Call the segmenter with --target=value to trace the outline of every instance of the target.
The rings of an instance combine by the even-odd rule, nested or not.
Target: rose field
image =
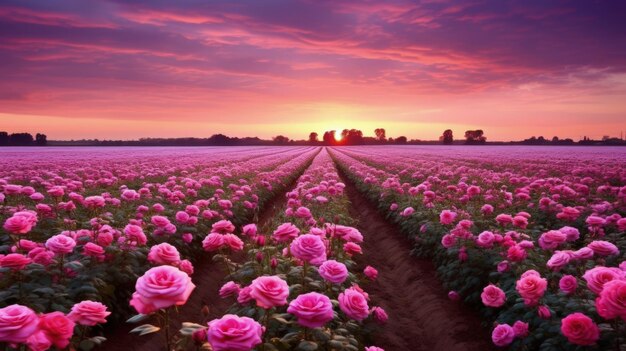
[[[464,146],[373,146],[327,147],[268,146],[264,147],[84,147],[3,148],[0,152],[0,345],[3,350],[369,350],[626,350],[626,149],[618,147]]]

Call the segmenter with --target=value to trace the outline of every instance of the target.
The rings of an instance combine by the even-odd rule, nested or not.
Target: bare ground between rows
[[[219,290],[222,285],[227,274],[224,264],[220,262],[213,262],[212,255],[207,255],[196,260],[192,280],[196,287],[185,305],[180,306],[178,314],[172,314],[170,325],[173,333],[177,332],[183,322],[190,322],[199,323],[222,317],[232,303],[232,299],[223,299],[219,297]],[[116,351],[141,350],[165,350],[165,338],[162,331],[157,334],[142,336],[128,333],[134,328],[142,324],[125,324],[110,329],[105,335],[107,340],[101,349]],[[287,200],[285,192],[294,188],[302,172],[280,192],[266,203],[260,213],[256,222],[259,228],[265,228],[277,212],[284,208]],[[239,252],[231,256],[232,261],[241,262],[245,259],[245,253]],[[201,311],[204,306],[209,306],[209,313],[207,317],[203,316]],[[143,323],[156,323],[154,319]]]
[[[371,305],[382,306],[389,315],[388,323],[375,329],[369,336],[371,344],[389,351],[411,350],[416,351],[457,351],[494,350],[488,333],[481,325],[481,321],[473,310],[459,303],[450,301],[435,273],[435,267],[430,260],[420,259],[410,255],[412,244],[403,236],[398,227],[385,220],[375,207],[357,189],[342,173],[342,178],[346,185],[345,190],[351,202],[351,214],[358,222],[358,228],[364,236],[363,249],[364,255],[356,260],[360,265],[373,265],[379,272],[378,279],[364,287],[372,298]]]

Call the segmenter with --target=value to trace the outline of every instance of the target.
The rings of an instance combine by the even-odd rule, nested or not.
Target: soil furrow
[[[366,199],[346,177],[342,175],[343,180],[346,184],[345,190],[352,204],[351,209],[353,217],[358,220],[358,228],[364,236],[363,248],[364,254],[358,261],[363,265],[371,265],[379,271],[378,279],[364,287],[372,299],[371,304],[383,307],[389,315],[388,323],[372,332],[370,336],[372,344],[389,351],[411,350],[416,351],[437,351],[490,350],[494,349],[490,341],[489,334],[481,325],[481,321],[476,314],[461,303],[450,301],[435,273],[434,265],[429,260],[419,259],[410,255],[412,246],[396,226],[386,221],[373,205]]]

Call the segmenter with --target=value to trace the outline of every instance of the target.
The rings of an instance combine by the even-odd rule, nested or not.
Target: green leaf
[[[296,350],[307,351],[313,351],[318,349],[318,347],[317,343],[310,341],[304,340],[300,342],[297,347]]]
[[[144,324],[131,330],[129,333],[137,333],[141,336],[157,332],[161,329],[160,328],[150,324]]]
[[[125,322],[129,323],[138,323],[143,321],[149,318],[149,315],[139,314],[136,315],[130,318]]]

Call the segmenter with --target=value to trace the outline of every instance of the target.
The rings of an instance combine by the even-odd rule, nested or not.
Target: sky
[[[207,137],[215,133],[266,138],[282,134],[294,139],[305,139],[310,132],[356,128],[371,136],[375,128],[386,128],[388,137],[403,135],[411,139],[435,140],[449,127],[459,139],[467,129],[483,129],[488,140],[517,140],[533,136],[580,138],[585,135],[597,138],[626,131],[626,1],[529,0],[457,1],[258,0],[178,0],[107,1],[61,0],[49,1],[3,0],[0,4],[0,131],[46,133],[49,139],[132,139],[144,137]]]

